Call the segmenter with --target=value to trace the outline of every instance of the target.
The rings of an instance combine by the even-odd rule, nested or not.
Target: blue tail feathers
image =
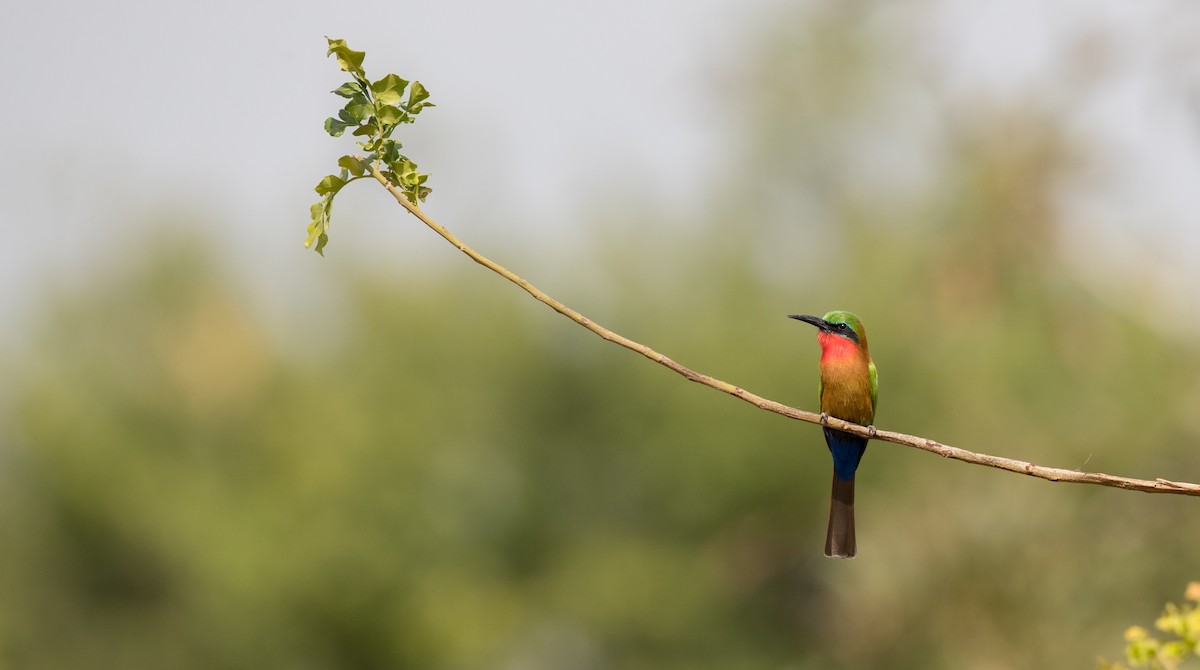
[[[864,453],[867,445],[868,439],[826,427],[823,428],[827,444],[834,460],[834,474],[837,479],[848,480],[854,479],[855,472]]]

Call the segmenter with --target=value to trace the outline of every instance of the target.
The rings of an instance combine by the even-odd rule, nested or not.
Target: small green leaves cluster
[[[1162,615],[1154,622],[1154,627],[1169,636],[1163,639],[1155,638],[1144,627],[1132,626],[1125,631],[1126,648],[1125,652],[1129,667],[1153,670],[1176,670],[1183,667],[1187,660],[1200,658],[1200,582],[1191,582],[1185,592],[1185,601],[1183,605],[1167,604]],[[1100,666],[1103,670],[1126,670],[1126,666],[1119,664],[1106,664],[1102,662]]]
[[[362,138],[356,143],[365,151],[365,156],[344,155],[338,161],[339,173],[323,177],[314,189],[322,198],[311,207],[311,219],[305,244],[321,254],[327,242],[330,218],[334,197],[349,182],[369,176],[373,166],[414,205],[424,200],[432,191],[426,184],[429,175],[417,171],[417,164],[401,153],[402,144],[391,136],[400,125],[413,123],[422,110],[436,105],[428,101],[429,93],[419,81],[410,82],[392,73],[373,82],[368,79],[362,66],[366,53],[349,49],[344,40],[328,38],[328,55],[335,56],[341,69],[350,74],[351,80],[331,92],[348,100],[336,116],[325,120],[325,129],[332,137],[340,137],[349,129],[352,136]]]

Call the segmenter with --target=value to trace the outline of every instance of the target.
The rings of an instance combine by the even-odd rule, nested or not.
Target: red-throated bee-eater
[[[869,427],[873,424],[877,401],[877,371],[869,353],[866,331],[860,318],[848,311],[831,311],[820,317],[805,315],[788,315],[793,318],[818,327],[817,339],[821,347],[819,401],[822,414]],[[836,430],[826,426],[823,430],[834,464],[831,504],[825,551],[826,556],[837,558],[853,558],[856,553],[854,513],[854,481],[855,473],[867,445],[867,438]]]

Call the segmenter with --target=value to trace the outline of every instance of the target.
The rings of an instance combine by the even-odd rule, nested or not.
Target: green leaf
[[[328,175],[322,179],[314,189],[319,195],[335,194],[345,185],[345,181],[336,175]]]
[[[431,189],[422,185],[427,181],[429,175],[417,171],[417,165],[412,161],[400,155],[399,160],[389,165],[393,171],[388,174],[388,179],[402,191],[411,203],[416,204],[431,193]]]
[[[324,125],[325,131],[333,137],[337,137],[341,136],[348,125],[358,125],[356,124],[348,124],[331,117],[326,120]]]
[[[352,134],[355,136],[374,135],[378,130],[376,125],[373,123],[368,123],[357,128]]]
[[[365,52],[351,50],[346,44],[344,40],[338,39],[332,39],[326,36],[329,46],[327,55],[335,55],[342,70],[361,76],[363,73],[362,64],[365,57]]]
[[[377,116],[380,121],[385,124],[395,125],[405,116],[405,112],[399,108],[391,105],[385,105],[377,111]]]
[[[363,122],[370,118],[374,113],[374,107],[368,103],[357,102],[352,100],[343,109],[349,117],[358,122]]]
[[[375,94],[376,100],[385,105],[396,105],[401,102],[404,90],[408,85],[409,82],[394,74],[389,74],[372,84],[372,90]],[[414,88],[420,84],[414,84]]]
[[[390,166],[396,163],[404,157],[398,151],[403,147],[399,141],[390,139],[383,142],[379,154],[380,159],[386,164]]]
[[[417,179],[420,175],[416,170],[417,166],[412,160],[404,159],[399,165],[397,169],[401,182],[406,185],[417,185]]]
[[[365,97],[365,92],[360,84],[356,82],[348,82],[330,92],[345,98],[354,98],[357,96]]]
[[[409,93],[409,105],[420,103],[426,100],[430,97],[429,93],[419,81],[414,81]]]
[[[307,229],[308,234],[304,243],[306,248],[312,248],[315,242],[315,250],[323,256],[323,249],[328,241],[328,219],[324,212],[324,203],[320,202],[313,206],[314,210],[319,210],[319,218],[315,215],[313,220],[309,225]]]
[[[366,173],[368,166],[365,162],[349,155],[345,155],[338,159],[337,164],[356,177],[361,177]]]

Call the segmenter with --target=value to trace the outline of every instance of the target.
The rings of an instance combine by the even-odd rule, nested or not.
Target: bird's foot
[[[872,424],[867,426],[869,437],[874,438],[877,434],[877,430]]]
[[[828,422],[830,417],[828,413],[821,412],[819,416],[819,421],[822,426],[828,426]]]

